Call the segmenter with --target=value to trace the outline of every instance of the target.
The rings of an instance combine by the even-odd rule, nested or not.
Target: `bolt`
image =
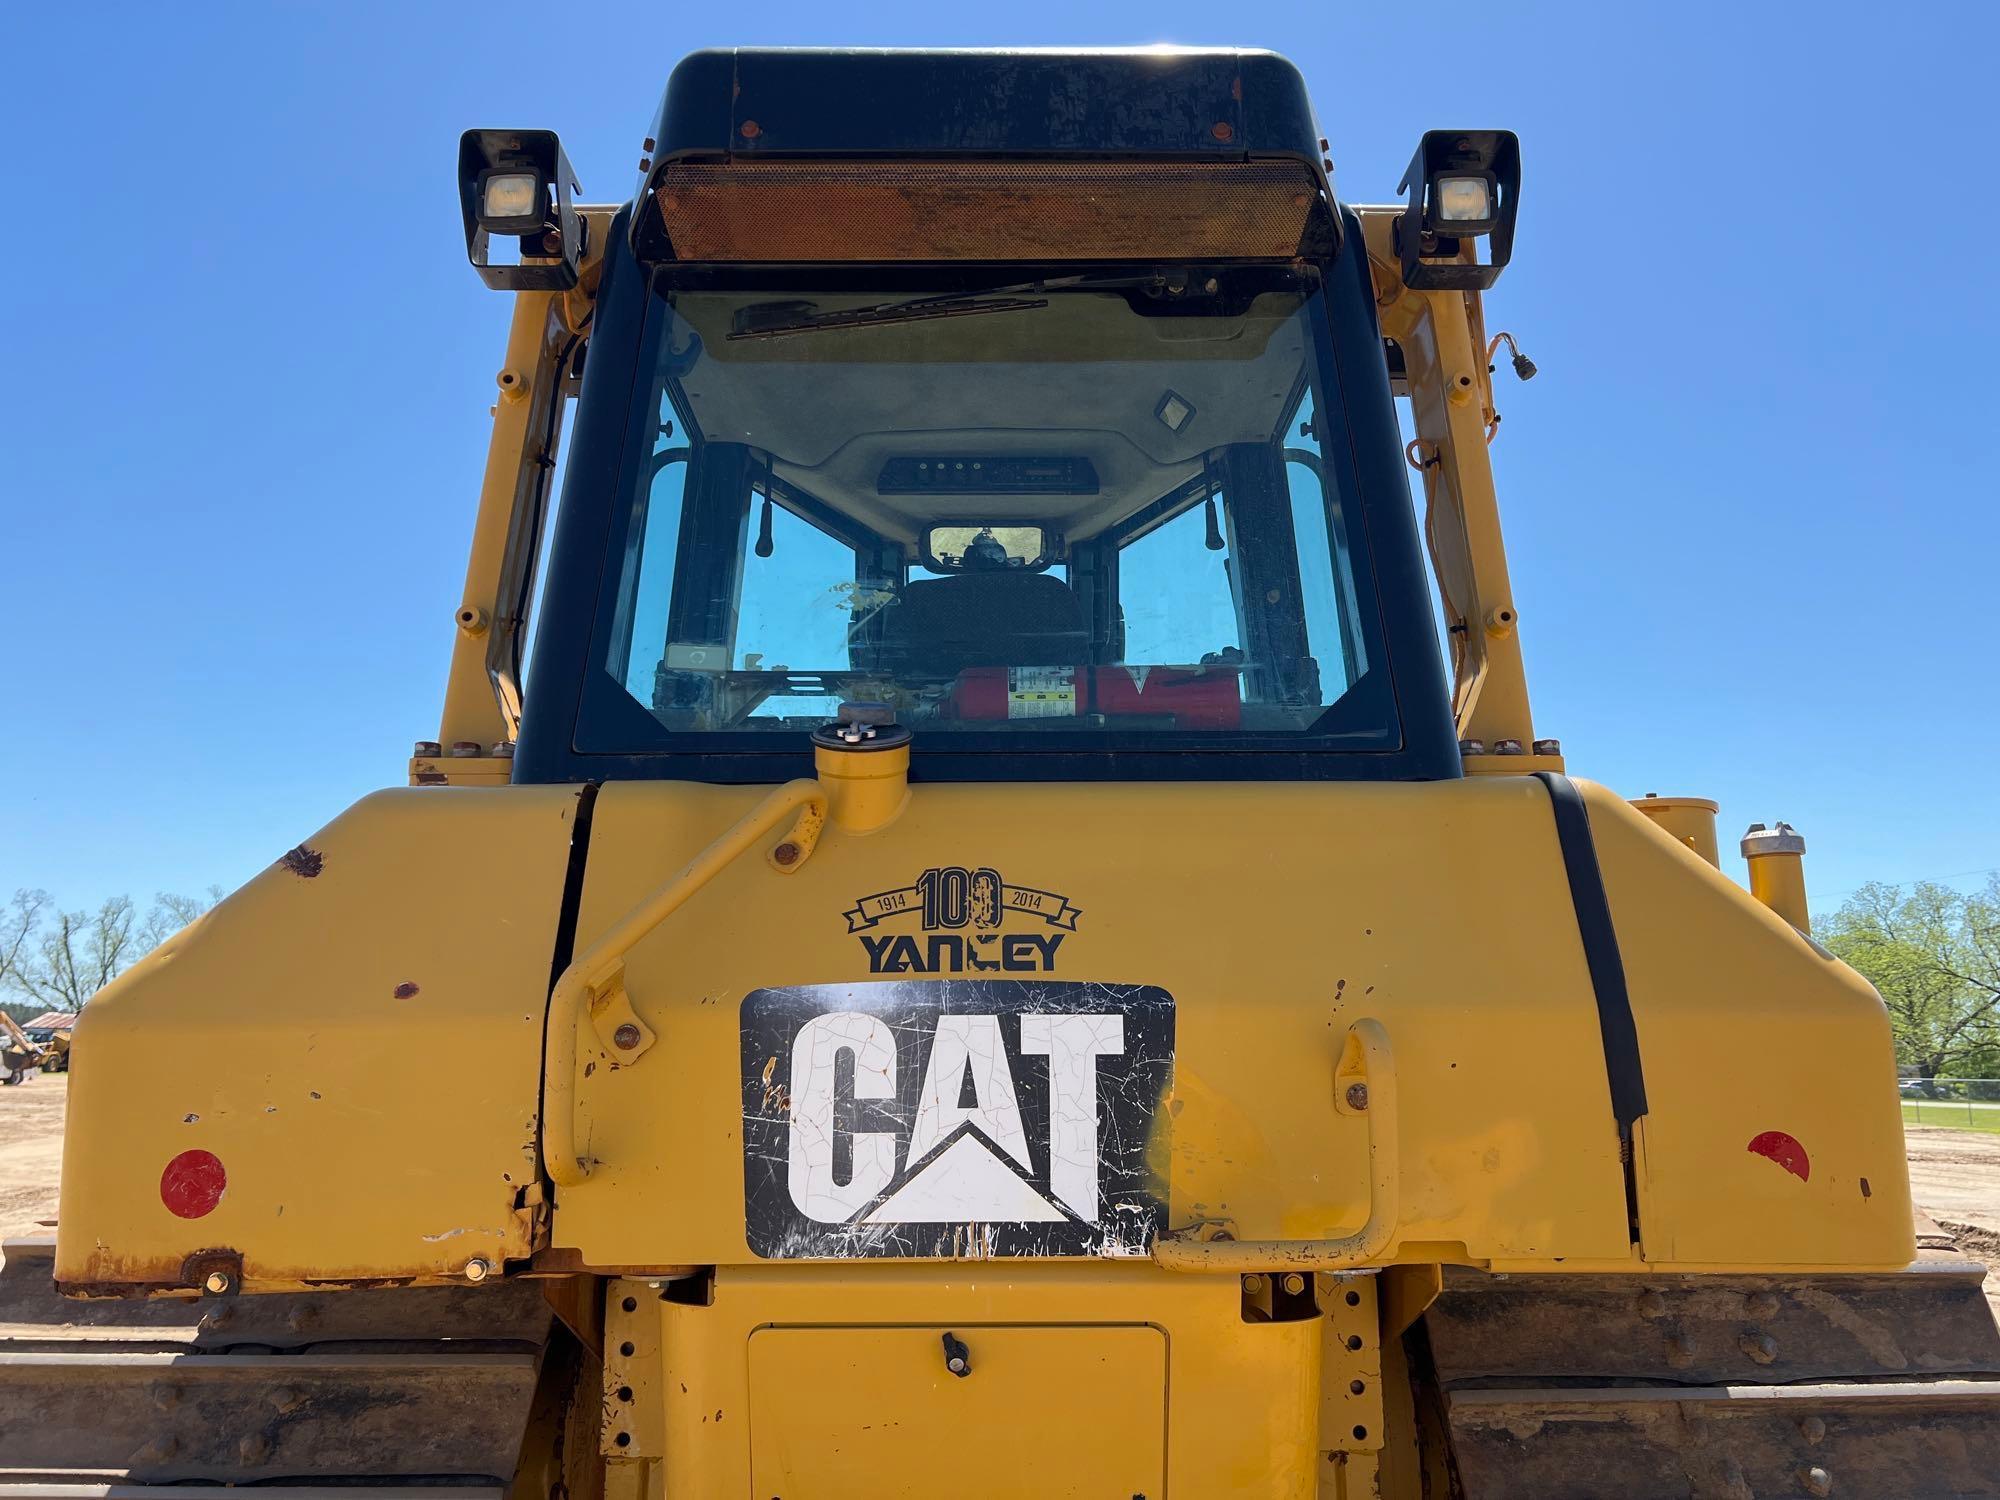
[[[1461,739],[1459,743],[1459,750],[1462,757],[1484,756],[1487,752],[1485,742],[1478,739]]]
[[[227,1272],[218,1270],[208,1274],[204,1281],[204,1287],[210,1294],[221,1295],[231,1290],[232,1280]]]
[[[964,1375],[968,1369],[967,1361],[963,1357],[953,1356],[947,1361],[947,1367],[950,1372],[956,1375]]]
[[[1493,753],[1500,755],[1519,755],[1524,753],[1521,741],[1517,739],[1508,738],[1497,740],[1493,746]]]
[[[656,143],[654,138],[648,137],[642,140],[642,150],[650,154],[655,149]]]
[[[1648,1320],[1656,1320],[1666,1313],[1666,1302],[1662,1293],[1654,1289],[1647,1289],[1639,1294],[1637,1301],[1637,1309],[1640,1316]]]
[[[1305,1279],[1298,1273],[1288,1273],[1284,1276],[1281,1284],[1285,1293],[1294,1296],[1301,1294],[1305,1288]]]
[[[1751,1317],[1759,1319],[1769,1319],[1779,1311],[1780,1300],[1774,1292],[1766,1290],[1749,1293],[1746,1297],[1746,1310]]]
[[[779,866],[791,866],[797,862],[801,853],[799,845],[792,841],[788,840],[776,846],[772,857]]]
[[[1684,1334],[1675,1333],[1668,1335],[1665,1341],[1665,1356],[1668,1364],[1675,1368],[1685,1368],[1691,1365],[1694,1359],[1694,1352],[1690,1342]]]
[[[1251,1273],[1244,1276],[1243,1285],[1245,1293],[1253,1296],[1260,1295],[1264,1292],[1266,1285],[1266,1278],[1260,1273]]]
[[[450,755],[455,758],[474,758],[481,755],[482,747],[478,742],[468,741],[458,741],[451,744]]]
[[[1831,1493],[1833,1486],[1832,1476],[1826,1469],[1816,1466],[1811,1466],[1804,1469],[1800,1476],[1802,1484],[1809,1494],[1818,1497],[1825,1497]]]
[[[1746,1330],[1739,1340],[1739,1347],[1746,1356],[1759,1365],[1769,1365],[1775,1360],[1777,1353],[1777,1342],[1768,1335]]]
[[[268,1457],[272,1450],[272,1443],[268,1435],[260,1434],[247,1434],[238,1441],[238,1459],[247,1464],[255,1464]]]
[[[482,1258],[472,1258],[465,1264],[463,1272],[466,1279],[470,1282],[476,1283],[484,1281],[490,1273],[490,1267],[488,1262]]]
[[[1816,1416],[1805,1418],[1800,1424],[1801,1433],[1809,1445],[1817,1445],[1825,1438],[1826,1426],[1823,1420]]]
[[[413,757],[438,757],[441,753],[441,746],[439,742],[431,741],[416,741],[413,748]]]
[[[1559,739],[1547,738],[1533,740],[1533,753],[1537,755],[1557,756],[1561,754],[1561,743]]]
[[[1369,1091],[1366,1083],[1357,1082],[1348,1086],[1345,1093],[1345,1100],[1349,1108],[1358,1112],[1367,1110],[1369,1103]]]
[[[318,1310],[309,1304],[299,1304],[287,1316],[287,1325],[294,1332],[303,1331],[317,1323],[319,1316]]]
[[[641,1039],[641,1033],[638,1026],[630,1022],[619,1025],[614,1031],[613,1040],[616,1046],[624,1051],[637,1047]]]
[[[491,746],[490,753],[492,757],[502,759],[513,759],[515,748],[513,742],[496,742]]]
[[[744,120],[739,128],[739,132],[745,140],[758,138],[761,134],[761,126],[754,120]]]
[[[1219,142],[1229,142],[1233,137],[1233,127],[1226,121],[1216,121],[1211,128],[1211,135]]]
[[[642,174],[650,171],[652,164],[650,157],[641,157],[639,164],[639,170]]]
[[[269,1399],[274,1408],[280,1412],[290,1412],[303,1404],[304,1398],[297,1388],[289,1385],[280,1385],[269,1391]]]

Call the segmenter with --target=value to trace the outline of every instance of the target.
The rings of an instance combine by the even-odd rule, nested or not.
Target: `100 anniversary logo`
[[[1060,893],[1008,883],[992,868],[932,867],[907,886],[860,897],[843,915],[867,954],[871,974],[953,974],[979,972],[1044,973],[1053,971],[1064,936],[1075,931],[1081,911]],[[918,919],[924,936],[872,928],[913,918]],[[1039,919],[1044,930],[1001,930],[1010,918]]]

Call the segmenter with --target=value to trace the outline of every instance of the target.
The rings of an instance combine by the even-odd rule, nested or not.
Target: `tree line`
[[[218,886],[199,897],[162,893],[142,912],[129,896],[111,896],[94,909],[62,908],[45,890],[17,889],[0,920],[0,983],[1,1007],[20,1022],[47,1011],[74,1012],[113,978],[214,905],[223,893]]]
[[[1924,1076],[2000,1077],[2000,872],[1977,891],[1967,892],[1929,881],[1907,888],[1874,882],[1852,893],[1838,909],[1815,922],[1814,937],[1870,980],[1882,996],[1892,1024],[1899,1063]],[[224,893],[213,887],[204,897],[158,894],[143,914],[130,897],[112,896],[94,910],[63,909],[44,890],[17,890],[0,926],[0,1001],[18,1021],[43,1011],[76,1011],[99,989],[162,941],[209,909]]]

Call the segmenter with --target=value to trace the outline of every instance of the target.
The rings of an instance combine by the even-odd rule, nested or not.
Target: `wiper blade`
[[[1142,275],[1092,276],[1082,274],[988,288],[977,291],[931,296],[820,313],[811,302],[786,302],[746,306],[738,311],[729,340],[768,338],[822,329],[876,326],[1047,307],[1047,297],[1015,295],[1067,289],[1144,285],[1158,279],[1152,272]]]
[[[1048,298],[953,296],[870,306],[826,312],[795,312],[800,304],[780,304],[787,310],[781,321],[764,322],[746,317],[760,310],[746,307],[737,314],[739,326],[728,335],[729,341],[770,338],[825,329],[877,326],[1047,307]]]

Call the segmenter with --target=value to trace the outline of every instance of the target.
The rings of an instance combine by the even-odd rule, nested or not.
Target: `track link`
[[[113,1500],[148,1495],[194,1500],[213,1486],[259,1484],[267,1496],[438,1494],[441,1485],[469,1496],[500,1496],[515,1468],[552,1325],[551,1309],[533,1282],[493,1282],[479,1287],[383,1289],[217,1298],[77,1302],[54,1293],[49,1242],[9,1242],[0,1276],[0,1500]]]

